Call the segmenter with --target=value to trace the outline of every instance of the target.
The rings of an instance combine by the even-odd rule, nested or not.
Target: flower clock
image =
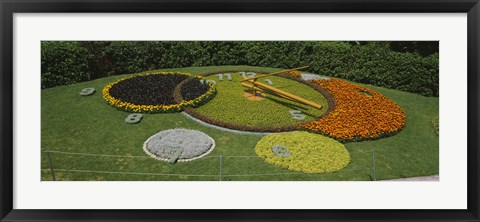
[[[129,112],[152,113],[160,113],[177,112],[181,111],[185,108],[190,106],[194,107],[202,105],[214,97],[216,93],[216,89],[213,83],[203,83],[197,78],[188,73],[174,72],[151,72],[122,78],[105,86],[102,91],[103,97],[109,105],[116,107],[118,109]],[[190,79],[194,79],[188,87],[188,93],[182,101],[176,102],[174,94],[176,86],[182,82]]]

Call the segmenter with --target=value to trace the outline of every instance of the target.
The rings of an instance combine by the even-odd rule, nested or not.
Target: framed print
[[[352,221],[358,220],[479,221],[478,150],[478,1],[420,1],[400,2],[342,1],[338,2],[316,1],[201,1],[95,1],[81,2],[45,1],[2,1],[2,55],[1,212],[2,221],[72,220],[193,221],[220,220],[307,220]]]

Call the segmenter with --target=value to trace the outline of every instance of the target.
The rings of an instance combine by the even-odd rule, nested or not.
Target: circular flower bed
[[[183,99],[188,101],[196,98],[199,97],[204,94],[209,90],[210,86],[211,85],[202,83],[201,79],[202,78],[198,77],[185,82],[186,83],[181,86],[181,94]]]
[[[350,161],[350,156],[344,145],[339,142],[327,137],[316,134],[305,132],[288,132],[284,133],[271,134],[263,137],[257,144],[255,148],[256,154],[264,159],[268,163],[288,170],[307,173],[323,173],[339,171],[347,166]]]
[[[320,86],[329,92],[332,96],[336,105],[330,113],[322,118],[303,126],[307,129],[314,132],[321,133],[342,141],[359,141],[369,139],[374,139],[386,136],[392,135],[402,129],[406,121],[406,117],[403,110],[395,103],[386,97],[375,91],[361,86],[352,84],[346,81],[338,79],[332,79],[328,80],[312,80],[313,83]]]
[[[161,131],[147,139],[144,143],[143,148],[146,153],[152,157],[159,160],[167,161],[171,163],[189,161],[200,158],[210,153],[214,149],[215,145],[214,139],[202,132],[193,130],[179,128],[177,129],[173,129]]]
[[[275,87],[321,105],[323,106],[321,110],[281,97],[274,96],[264,92],[262,99],[250,99],[245,97],[245,92],[250,92],[249,89],[240,84],[240,80],[253,74],[262,75],[258,73],[243,71],[224,71],[204,74],[204,81],[216,81],[217,96],[213,99],[203,106],[196,109],[186,109],[185,112],[194,117],[210,124],[236,130],[263,132],[277,132],[292,131],[300,129],[305,124],[323,116],[331,110],[333,106],[324,90],[317,86],[309,82],[303,81],[299,78],[287,74],[269,77],[258,81]]]
[[[152,72],[133,76],[120,79],[105,86],[102,92],[103,96],[107,103],[121,110],[132,112],[143,112],[156,113],[175,112],[180,111],[189,106],[198,106],[203,104],[215,96],[216,90],[213,84],[204,84],[199,81],[191,81],[193,85],[196,84],[194,92],[187,95],[183,101],[176,103],[174,97],[174,92],[176,85],[192,76],[188,73],[172,72]]]

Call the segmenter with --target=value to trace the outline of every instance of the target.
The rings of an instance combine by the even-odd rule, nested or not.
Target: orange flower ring
[[[375,91],[362,86],[352,84],[343,80],[333,78],[329,80],[312,80],[313,83],[318,85],[328,91],[332,96],[336,105],[331,112],[322,118],[310,123],[303,125],[307,130],[325,135],[345,142],[375,139],[392,135],[400,131],[406,122],[406,117],[404,111],[397,104],[386,97]]]

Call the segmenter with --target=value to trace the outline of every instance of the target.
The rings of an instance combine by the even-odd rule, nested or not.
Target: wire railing
[[[257,156],[237,155],[211,155],[200,158],[204,160],[211,159],[218,160],[218,163],[212,163],[212,171],[216,168],[218,173],[167,173],[124,171],[105,170],[87,169],[76,169],[78,168],[69,169],[64,167],[56,168],[56,163],[52,157],[52,154],[65,156],[92,157],[96,158],[97,157],[121,159],[153,159],[148,156],[124,155],[93,153],[85,153],[43,149],[42,152],[46,156],[48,166],[42,166],[42,171],[46,173],[50,172],[52,181],[58,180],[56,173],[63,173],[90,174],[99,175],[103,174],[122,175],[150,176],[157,177],[192,177],[203,178],[211,180],[219,180],[221,181],[227,178],[256,177],[286,176],[297,175],[309,175],[304,173],[288,171],[289,172],[239,172],[230,172],[226,173],[224,170],[225,166],[225,162],[229,163],[229,159],[242,159],[246,158],[257,159],[263,161],[261,157]],[[337,172],[348,172],[355,171],[360,173],[368,174],[371,180],[376,181],[376,168],[375,151],[371,151],[372,167],[370,168],[363,167],[359,168],[346,168]]]

